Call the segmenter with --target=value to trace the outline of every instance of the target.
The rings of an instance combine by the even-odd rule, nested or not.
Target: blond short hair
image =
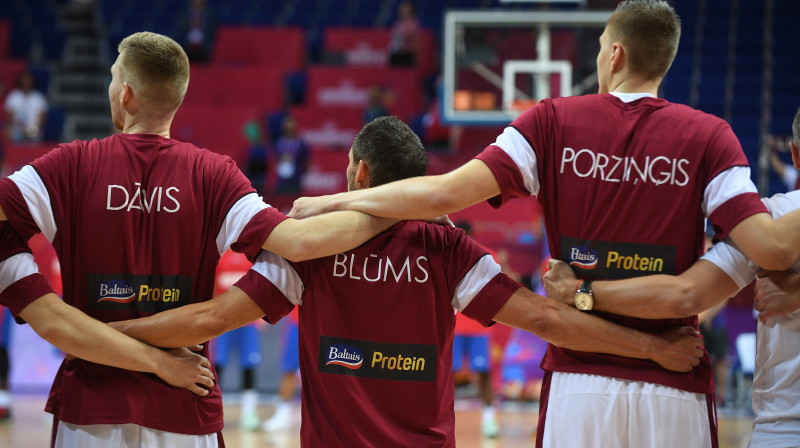
[[[680,19],[673,8],[666,1],[650,0],[625,0],[619,4],[609,19],[607,28],[611,35],[612,40],[620,41],[627,51],[628,61],[631,71],[643,75],[649,79],[660,79],[664,77],[669,69],[677,52],[681,30],[681,24]]]
[[[187,55],[179,44],[169,37],[151,32],[139,32],[124,38],[118,47],[119,56],[116,63],[122,80],[128,83],[146,101],[166,111],[173,111],[178,109],[183,100],[188,87],[189,77],[189,63]]]

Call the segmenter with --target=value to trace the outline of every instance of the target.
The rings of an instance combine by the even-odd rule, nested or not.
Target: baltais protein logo
[[[345,345],[332,345],[328,350],[328,359],[325,365],[336,365],[351,369],[358,369],[362,366],[364,358],[361,350],[357,348]]]
[[[133,288],[129,283],[122,280],[111,280],[100,283],[97,293],[98,297],[97,302],[106,302],[129,303],[136,299],[136,295]]]
[[[434,381],[436,373],[437,345],[415,344],[399,344],[381,343],[369,341],[320,336],[320,350],[318,368],[320,372],[360,377],[407,381]]]
[[[156,275],[136,275],[126,274],[88,274],[86,278],[86,297],[89,310],[134,310],[144,312],[156,312],[185,305],[190,302],[193,281],[192,277],[182,276]]]
[[[562,255],[579,275],[586,275],[592,278],[614,279],[625,278],[654,274],[661,274],[674,275],[675,267],[675,246],[620,242],[589,240],[560,236]]]
[[[571,247],[569,250],[569,265],[587,270],[591,270],[597,267],[599,257],[596,250],[586,246],[582,246],[578,247]]]

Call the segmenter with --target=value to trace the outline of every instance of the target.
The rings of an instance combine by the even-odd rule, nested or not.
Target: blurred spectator
[[[250,180],[251,184],[259,194],[263,196],[268,166],[268,152],[261,127],[257,121],[251,121],[244,125],[244,133],[250,145],[248,153],[248,158],[246,174]]]
[[[17,87],[10,92],[6,98],[4,108],[8,116],[8,133],[10,138],[15,141],[37,141],[41,140],[49,104],[44,94],[34,89],[35,80],[31,72],[23,72],[18,79]]]
[[[798,170],[790,163],[784,163],[775,151],[770,151],[770,162],[773,169],[777,175],[778,175],[788,191],[793,191],[800,188],[800,176],[798,176]]]
[[[730,369],[729,354],[729,336],[725,308],[728,303],[728,298],[702,312],[698,315],[699,329],[705,341],[705,347],[709,355],[714,371],[716,403],[720,406],[724,405],[727,399],[728,379]],[[706,230],[705,247],[706,252],[712,248],[714,232],[713,228],[709,223]]]
[[[369,98],[367,106],[363,114],[363,118],[364,124],[370,123],[370,122],[379,117],[389,115],[389,113],[385,105],[382,89],[376,85],[372,85],[369,90]]]
[[[419,47],[421,26],[415,14],[413,4],[409,1],[402,1],[398,6],[398,18],[392,28],[392,39],[390,45],[390,64],[393,66],[415,66]]]
[[[239,367],[242,377],[239,427],[253,431],[259,427],[259,419],[257,414],[258,394],[256,387],[256,369],[261,361],[260,329],[267,324],[262,320],[258,320],[249,324],[220,335],[216,340],[214,362],[217,374],[218,381],[222,381],[223,374],[230,365],[231,352],[238,352]],[[220,258],[216,274],[215,295],[219,295],[228,289],[246,273],[252,265],[244,254],[227,251]]]
[[[191,61],[204,62],[209,60],[214,24],[212,16],[209,10],[206,6],[206,0],[191,0],[188,11],[187,18],[188,28],[186,38],[187,43],[185,48],[187,55]]]
[[[278,180],[275,189],[275,194],[298,194],[301,190],[301,184],[302,178],[307,169],[310,153],[308,146],[298,135],[297,122],[292,116],[287,116],[284,120],[282,126],[282,135],[276,143],[276,162],[275,167]]]
[[[477,374],[479,391],[484,405],[481,417],[481,431],[484,437],[494,438],[498,436],[500,432],[496,417],[496,410],[494,404],[494,392],[491,385],[490,329],[471,319],[462,317],[461,313],[457,312],[453,345],[453,373],[461,371],[465,358],[468,363],[467,369],[471,372]],[[461,221],[455,225],[464,230],[467,236],[472,236],[472,225],[467,221]],[[498,261],[495,252],[490,249],[483,247]]]

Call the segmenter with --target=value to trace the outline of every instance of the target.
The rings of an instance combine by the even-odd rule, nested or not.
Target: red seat
[[[263,111],[275,110],[283,106],[283,88],[280,70],[269,65],[263,64],[238,66],[192,65],[191,70],[190,82],[184,104],[193,105],[245,105],[255,107]]]
[[[422,91],[419,73],[412,69],[314,66],[308,70],[308,91],[306,102],[309,106],[323,108],[351,108],[363,111],[367,105],[370,87],[377,84],[384,92],[388,109],[394,115],[407,122],[422,109]]]
[[[305,42],[305,32],[302,28],[284,27],[279,28],[265,27],[220,26],[217,30],[215,43],[212,52],[212,63],[269,64],[281,70],[282,75],[289,71],[299,70],[304,66],[306,53]]]
[[[310,106],[306,107],[296,107],[291,110],[291,115],[297,120],[299,136],[314,150],[349,150],[355,136],[363,126],[362,119],[362,114],[359,109],[347,108],[322,108]]]
[[[207,105],[197,105],[190,107],[181,107],[176,115],[171,128],[171,136],[175,139],[193,143],[198,146],[222,154],[231,156],[242,167],[246,161],[250,145],[243,132],[245,124],[252,120],[258,121],[260,116],[257,108],[238,105],[225,105],[221,106]]]

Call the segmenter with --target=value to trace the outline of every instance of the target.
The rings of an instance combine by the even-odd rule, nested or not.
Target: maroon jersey
[[[510,198],[536,195],[543,208],[551,255],[569,263],[580,278],[614,279],[655,274],[678,275],[690,266],[703,251],[705,218],[709,217],[722,237],[747,216],[766,211],[749,177],[749,169],[740,145],[727,123],[711,115],[660,99],[634,94],[607,94],[544,100],[518,117],[478,158],[488,165],[501,185],[502,195],[489,201],[496,207]],[[562,349],[551,345],[542,363],[543,368],[555,371],[595,374],[658,383],[698,393],[713,393],[713,381],[708,357],[689,374],[668,372],[651,361]],[[658,332],[676,326],[697,325],[696,318],[647,320],[603,314],[607,319],[641,330]]]
[[[262,202],[231,159],[188,144],[154,135],[122,133],[102,140],[78,141],[62,145],[0,182],[0,202],[12,225],[25,237],[40,231],[53,243],[62,267],[64,300],[103,322],[142,317],[212,297],[215,268],[221,253],[229,247],[255,257],[270,231],[285,217]],[[206,398],[169,386],[151,374],[123,370],[82,361],[68,361],[60,367],[46,408],[62,421],[78,425],[132,423],[164,431],[188,434],[207,434],[219,431],[223,426],[221,396],[217,385]]]
[[[486,325],[519,286],[503,274],[490,255],[458,229],[414,221],[399,223],[358,248],[346,253],[301,263],[290,263],[268,252],[262,252],[252,270],[236,284],[260,305],[268,322],[275,322],[300,303],[299,336],[302,385],[302,416],[301,441],[303,446],[347,447],[362,446],[397,447],[455,447],[452,369],[452,347],[455,321],[454,308]]]

